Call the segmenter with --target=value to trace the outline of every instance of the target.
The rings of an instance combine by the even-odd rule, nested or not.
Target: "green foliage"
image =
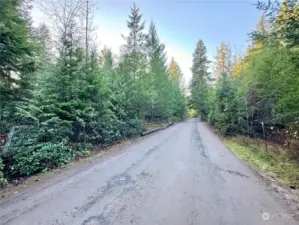
[[[1,157],[0,159],[0,187],[6,185],[7,181],[4,177],[3,170],[4,172],[4,165]]]
[[[87,55],[79,37],[75,34],[76,20],[70,16],[70,26],[66,28],[66,32],[60,34],[59,56],[51,61],[48,52],[47,45],[49,32],[44,24],[37,32],[39,37],[35,37],[24,27],[26,23],[20,17],[17,1],[9,0],[0,11],[13,10],[13,18],[6,14],[7,24],[15,26],[19,23],[20,34],[14,29],[9,33],[11,40],[16,39],[23,43],[29,40],[35,40],[40,45],[35,60],[39,65],[34,73],[34,79],[27,80],[32,89],[29,94],[13,101],[9,99],[1,104],[1,127],[0,134],[6,135],[12,130],[12,137],[7,141],[8,145],[3,153],[4,173],[8,178],[14,177],[25,176],[44,171],[63,165],[78,157],[86,156],[94,146],[103,146],[141,134],[144,120],[156,120],[165,121],[176,118],[183,118],[185,114],[185,98],[177,83],[170,79],[167,71],[165,47],[160,41],[154,23],[150,25],[149,34],[144,34],[144,28],[145,24],[137,6],[133,4],[127,25],[130,31],[128,36],[123,38],[127,41],[123,48],[119,60],[115,60],[111,51],[105,48],[99,57],[95,48]],[[25,44],[26,49],[21,49],[21,43],[14,46],[20,55],[18,59],[8,55],[7,62],[17,63],[25,54],[29,55],[29,43]],[[24,70],[16,68],[21,77],[27,75],[28,69]],[[0,46],[11,51],[9,43],[1,42]],[[0,180],[3,178],[1,165],[0,170]],[[22,36],[26,34],[27,40]]]
[[[10,171],[12,175],[16,175],[27,176],[39,172],[46,169],[46,170],[60,166],[65,164],[73,160],[76,156],[76,152],[72,151],[67,143],[68,142],[64,142],[56,143],[51,142],[47,143],[43,143],[30,145],[26,145],[16,149],[12,158],[13,162],[12,166],[10,167]]]
[[[208,89],[208,85],[207,83],[209,79],[208,66],[210,62],[207,58],[206,54],[207,54],[206,46],[204,44],[202,40],[198,40],[196,48],[193,54],[193,64],[191,69],[192,73],[192,78],[190,87],[191,91],[191,103],[192,107],[196,109],[197,112],[202,119],[206,118],[208,114],[208,105],[206,99],[207,99]]]
[[[46,168],[50,169],[65,164],[74,158],[76,154],[68,144],[67,139],[62,137],[67,133],[64,131],[71,131],[60,125],[60,127],[54,126],[53,127],[47,126],[25,126],[15,127],[15,132],[13,136],[9,147],[9,151],[3,153],[3,157],[5,164],[6,162],[8,173],[12,176],[20,176],[30,175],[34,173],[39,172]]]
[[[199,56],[205,56],[205,49],[203,43],[199,42],[194,54],[192,71],[193,75],[191,86],[191,98],[192,106],[202,115],[208,115],[209,122],[220,130],[224,135],[238,135],[238,134],[267,139],[280,140],[289,139],[287,143],[295,143],[298,138],[299,96],[298,90],[299,84],[299,55],[298,34],[298,21],[299,16],[298,3],[292,0],[286,0],[281,3],[277,1],[265,3],[262,2],[258,3],[258,8],[264,12],[258,25],[256,30],[251,33],[252,45],[248,49],[246,55],[241,57],[241,60],[236,61],[235,69],[231,74],[229,69],[224,76],[220,75],[215,85],[207,85],[205,89],[199,85],[206,70],[197,68],[205,68],[200,63]],[[218,52],[219,57],[217,59],[222,72],[225,71],[224,64],[231,61],[228,54],[224,54]]]
[[[0,130],[7,130],[8,123],[13,122],[12,114],[15,113],[15,108],[22,98],[29,97],[31,88],[33,83],[33,73],[36,68],[34,59],[35,51],[35,47],[29,35],[28,22],[21,13],[19,9],[21,8],[23,1],[17,0],[0,1],[0,110],[0,115],[1,125]]]
[[[235,85],[229,78],[226,74],[223,74],[220,79],[219,83],[215,87],[214,93],[211,91],[214,96],[210,98],[211,107],[209,115],[209,119],[210,123],[216,126],[221,132],[221,133],[226,135],[231,134],[237,129],[238,125],[237,116],[236,118],[237,110],[237,104],[235,98],[236,94],[236,90]]]
[[[256,30],[250,35],[253,39],[261,41],[266,42],[270,44],[277,41],[284,46],[291,49],[298,51],[299,39],[299,15],[298,0],[283,0],[282,2],[277,0],[272,0],[267,2],[262,1],[258,1],[257,8],[265,14],[269,23],[269,26],[267,32],[263,32],[262,30]]]
[[[299,170],[298,165],[294,162],[288,159],[287,154],[282,154],[276,155],[272,153],[265,149],[264,143],[254,142],[249,139],[237,137],[230,139],[225,141],[225,144],[237,155],[241,158],[247,161],[256,168],[262,171],[266,172],[270,172],[274,175],[277,180],[286,185],[293,186],[297,189],[299,186],[298,178],[299,176]],[[272,146],[268,146],[269,149]]]

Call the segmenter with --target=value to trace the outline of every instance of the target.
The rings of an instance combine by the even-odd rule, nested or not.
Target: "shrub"
[[[7,173],[8,175],[13,177],[18,176],[27,176],[41,171],[45,169],[56,168],[54,167],[60,166],[69,162],[76,157],[77,153],[69,144],[67,137],[61,135],[57,132],[55,132],[56,129],[63,130],[62,128],[40,126],[19,126],[21,127],[16,127],[15,132],[10,145],[7,151],[3,153],[3,159],[6,165]]]
[[[20,147],[15,150],[12,159],[12,163],[9,169],[12,174],[16,175],[27,176],[45,170],[54,168],[65,164],[73,160],[76,156],[76,151],[72,150],[69,145],[68,147],[66,140],[62,142],[56,143],[47,142],[25,147]]]
[[[0,157],[0,186],[2,186],[6,185],[7,181],[4,177],[3,171],[4,169],[4,165],[2,160]]]

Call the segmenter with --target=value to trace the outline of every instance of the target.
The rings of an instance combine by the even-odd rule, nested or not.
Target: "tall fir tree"
[[[206,101],[207,90],[208,86],[209,74],[208,69],[210,61],[208,60],[207,55],[207,50],[205,45],[203,41],[200,39],[197,43],[195,50],[193,54],[193,62],[191,70],[192,72],[192,78],[190,86],[191,94],[191,102],[192,106],[196,109],[198,113],[202,118],[206,117],[208,113],[208,109]]]
[[[166,58],[165,45],[161,43],[159,37],[157,33],[156,27],[154,23],[155,22],[151,22],[149,27],[149,31],[146,37],[146,43],[147,55],[149,59],[150,63],[156,63],[153,61],[159,61],[164,70],[165,72],[166,70],[166,63],[167,59]]]
[[[127,55],[133,53],[139,53],[144,51],[145,43],[145,35],[143,31],[145,26],[145,21],[142,20],[142,15],[139,8],[136,4],[134,2],[131,8],[131,14],[129,15],[129,19],[127,22],[127,26],[129,30],[129,34],[127,37],[123,35],[122,35],[126,43],[123,47],[124,53],[125,54]]]
[[[168,77],[166,70],[166,57],[165,46],[160,41],[156,28],[155,23],[151,22],[148,33],[146,36],[146,50],[147,56],[149,63],[149,72],[147,76],[147,81],[150,97],[150,103],[147,117],[150,117],[152,121],[156,118],[167,117],[167,112],[169,112],[168,108],[169,104],[167,101],[169,100],[169,95],[164,91],[170,91],[167,88],[167,83],[169,82]]]
[[[27,17],[25,18],[24,13],[29,11],[23,8],[23,1],[19,0],[2,0],[0,4],[0,80],[0,130],[2,126],[6,127],[7,122],[12,122],[15,118],[14,114],[16,111],[16,106],[18,103],[31,96],[31,89],[33,85],[33,74],[36,68],[35,54],[37,49],[33,43],[31,34],[29,28]]]
[[[123,75],[127,77],[126,80],[132,85],[128,93],[130,97],[126,100],[132,105],[130,107],[134,115],[139,118],[143,118],[145,108],[149,99],[148,93],[146,91],[146,69],[147,65],[145,52],[145,48],[146,36],[143,30],[144,30],[145,23],[142,18],[142,15],[137,5],[134,2],[131,8],[131,13],[127,22],[127,26],[129,30],[128,36],[122,35],[126,43],[122,47],[122,57],[121,70],[124,74]]]

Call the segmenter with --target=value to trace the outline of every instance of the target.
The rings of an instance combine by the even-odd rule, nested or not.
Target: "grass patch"
[[[271,173],[275,179],[284,185],[287,185],[294,188],[299,189],[299,165],[289,159],[287,155],[287,150],[283,151],[274,151],[273,145],[266,151],[263,143],[242,137],[235,137],[225,141],[225,144],[239,157],[244,160],[248,162],[255,168],[264,172]]]

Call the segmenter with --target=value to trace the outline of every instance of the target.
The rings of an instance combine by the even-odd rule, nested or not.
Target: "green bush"
[[[112,120],[99,123],[81,124],[71,124],[61,121],[58,123],[45,124],[38,126],[22,126],[16,127],[10,146],[4,155],[4,159],[7,166],[7,173],[10,177],[27,176],[46,170],[61,166],[73,160],[74,158],[84,156],[92,149],[92,145],[103,145],[107,144],[140,134],[142,130],[142,124],[140,120],[134,119],[124,121],[116,119],[110,119]]]
[[[57,167],[67,163],[74,159],[77,155],[77,151],[73,150],[68,141],[67,136],[62,136],[60,132],[56,132],[57,129],[62,130],[67,130],[60,127],[59,128],[50,126],[22,126],[20,127],[16,127],[15,132],[10,145],[7,151],[3,155],[4,162],[6,163],[7,173],[10,177],[19,176],[27,176],[39,172],[43,170]],[[62,133],[66,135],[66,132]]]
[[[103,142],[105,144],[120,140],[126,138],[133,137],[131,136],[139,135],[142,131],[142,124],[141,120],[135,119],[129,119],[125,121],[121,120],[113,120],[104,124],[102,124],[102,128]]]
[[[0,157],[0,186],[4,186],[7,182],[7,181],[4,177],[3,171],[4,169],[4,165],[2,160]]]
[[[10,167],[10,172],[15,175],[27,176],[45,170],[54,168],[65,164],[73,160],[76,156],[76,152],[70,148],[65,141],[64,142],[56,143],[47,142],[25,147],[20,147],[15,150],[12,159],[12,164]]]

